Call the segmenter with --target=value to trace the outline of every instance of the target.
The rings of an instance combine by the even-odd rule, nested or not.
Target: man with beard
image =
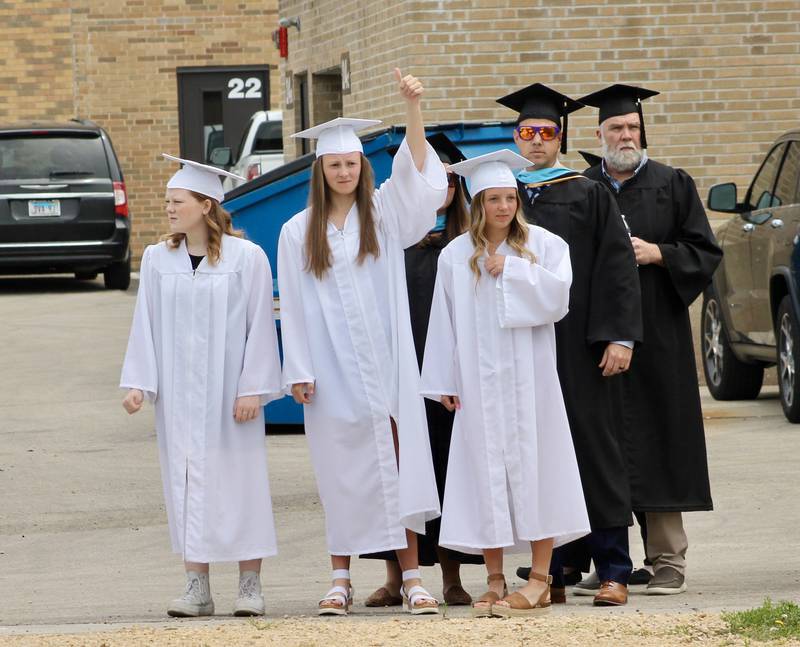
[[[628,527],[631,522],[630,491],[623,452],[617,433],[618,423],[613,417],[610,382],[629,368],[634,342],[641,340],[640,290],[632,247],[613,197],[603,185],[563,166],[558,160],[559,150],[567,152],[567,115],[583,105],[537,82],[497,101],[519,113],[513,139],[521,153],[533,166],[518,176],[519,192],[527,220],[560,236],[568,243],[573,273],[568,315],[555,325],[558,369],[592,530],[588,537],[555,550],[550,573],[554,576],[552,601],[565,602],[564,566],[586,568],[586,554],[594,559],[600,582],[593,604],[603,606],[626,604],[627,586],[632,567],[628,547]]]
[[[628,373],[619,380],[625,449],[634,511],[646,513],[646,553],[655,571],[645,591],[649,594],[673,594],[685,592],[685,556],[688,544],[683,526],[682,511],[712,510],[703,424],[688,308],[707,286],[723,254],[717,245],[692,178],[685,172],[649,159],[641,101],[659,93],[627,85],[614,85],[582,98],[580,102],[600,108],[597,136],[602,146],[603,162],[585,172],[588,177],[610,188],[630,228],[641,284],[644,343],[637,350]]]

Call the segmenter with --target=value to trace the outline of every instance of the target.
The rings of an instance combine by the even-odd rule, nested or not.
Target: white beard
[[[608,166],[619,172],[627,172],[635,170],[641,162],[643,154],[641,149],[627,150],[613,150],[609,148],[604,138],[601,138],[602,148],[602,156]]]

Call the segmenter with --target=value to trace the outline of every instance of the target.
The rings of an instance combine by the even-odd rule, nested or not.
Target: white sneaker
[[[583,579],[573,587],[573,594],[579,596],[595,596],[600,589],[600,582],[596,571],[594,571]]]
[[[214,614],[214,604],[210,594],[209,574],[193,571],[186,571],[187,582],[184,594],[171,602],[167,611],[168,615],[174,617],[196,617]]]
[[[234,607],[234,616],[249,616],[264,615],[265,611],[265,603],[262,593],[259,573],[252,571],[245,571],[240,574],[239,587],[239,594]]]

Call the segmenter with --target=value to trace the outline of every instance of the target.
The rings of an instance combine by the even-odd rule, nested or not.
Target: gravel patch
[[[54,645],[61,647],[126,647],[144,645],[195,647],[278,645],[285,647],[307,647],[341,645],[349,647],[420,646],[484,647],[606,645],[648,647],[663,647],[667,645],[698,645],[736,647],[751,644],[742,637],[728,634],[727,626],[717,614],[685,614],[651,615],[636,614],[607,616],[552,616],[534,619],[447,619],[443,618],[411,619],[340,618],[332,619],[308,618],[290,618],[279,620],[252,619],[241,621],[188,620],[154,626],[135,625],[122,628],[111,626],[104,630],[75,633],[10,635],[0,636],[0,647],[35,647]],[[780,645],[800,645],[800,640],[780,641]]]

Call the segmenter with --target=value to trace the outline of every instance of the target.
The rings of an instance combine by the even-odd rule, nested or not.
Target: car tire
[[[792,305],[791,297],[787,295],[782,300],[779,306],[775,323],[778,382],[782,408],[787,419],[793,423],[800,423],[800,384],[797,379],[796,368],[800,359],[800,326]]]
[[[115,263],[108,267],[104,272],[104,284],[107,289],[120,290],[127,290],[130,285],[131,273],[131,262],[129,257],[126,261]]]
[[[85,281],[93,280],[97,278],[98,274],[97,272],[76,272],[75,275],[76,280]]]
[[[735,356],[730,346],[725,328],[720,301],[713,291],[706,291],[703,299],[701,321],[701,344],[703,369],[709,391],[715,400],[741,400],[756,399],[761,389],[765,370],[761,365],[744,363]]]

